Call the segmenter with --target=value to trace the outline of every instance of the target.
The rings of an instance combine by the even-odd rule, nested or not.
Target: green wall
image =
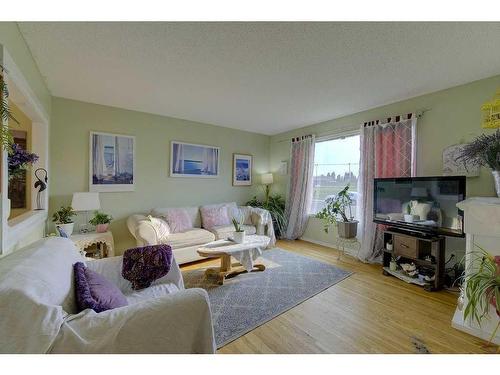
[[[0,42],[8,51],[28,82],[31,88],[42,104],[46,112],[50,115],[51,105],[51,95],[41,74],[32,56],[30,51],[25,42],[23,37],[18,28],[17,24],[14,22],[0,22]]]
[[[305,127],[271,137],[270,156],[270,167],[273,172],[278,170],[280,160],[289,160],[290,141],[292,137],[307,134],[326,135],[359,128],[362,123],[369,120],[381,119],[394,115],[427,110],[417,123],[417,173],[421,176],[442,175],[442,152],[447,146],[467,141],[482,133],[490,133],[494,130],[482,129],[480,125],[481,114],[480,108],[483,103],[493,97],[496,90],[500,88],[500,76],[497,76],[478,81],[369,110],[341,118]],[[479,177],[467,179],[467,196],[495,196],[492,176],[489,170],[483,168]],[[326,243],[332,243],[332,234],[324,234],[320,220],[310,218],[304,238]],[[277,176],[277,182],[273,188],[281,193],[285,193],[288,180],[288,176]],[[456,246],[461,248],[462,244]]]
[[[111,226],[118,253],[136,244],[125,225],[126,218],[133,213],[147,212],[154,207],[184,206],[233,201],[243,204],[255,194],[260,194],[262,190],[258,183],[260,174],[269,172],[269,137],[262,135],[221,127],[143,113],[60,98],[53,98],[51,122],[51,178],[50,209],[52,213],[58,206],[71,204],[72,192],[88,191],[89,161],[89,131],[97,131],[131,135],[136,136],[136,192],[100,193],[102,210],[113,215],[115,219]],[[185,178],[169,178],[170,140],[221,146],[220,177],[213,179]],[[254,182],[252,187],[232,187],[232,162],[233,152],[254,155],[253,178]]]

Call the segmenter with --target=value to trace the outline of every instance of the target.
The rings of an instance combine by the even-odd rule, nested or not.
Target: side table
[[[97,245],[99,250],[99,258],[111,257],[114,256],[114,241],[113,237],[112,232],[108,231],[103,233],[92,232],[72,235],[70,238],[75,244],[77,248],[79,248],[81,252],[85,253],[87,248],[93,245]]]

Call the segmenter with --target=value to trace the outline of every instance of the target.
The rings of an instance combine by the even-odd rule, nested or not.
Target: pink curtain
[[[289,187],[286,204],[287,229],[285,238],[290,239],[297,239],[304,233],[308,218],[309,209],[312,201],[313,187],[313,175],[314,161],[315,139],[313,135],[293,138],[291,148],[291,167]]]
[[[358,228],[361,240],[361,249],[359,253],[359,258],[364,261],[371,262],[378,262],[381,256],[383,243],[381,233],[383,228],[379,228],[373,221],[373,178],[414,176],[416,172],[416,117],[412,114],[404,116],[398,116],[393,119],[387,118],[387,122],[373,121],[361,125],[360,153],[361,157],[360,164],[360,174],[358,180],[358,212],[360,212],[360,222]]]

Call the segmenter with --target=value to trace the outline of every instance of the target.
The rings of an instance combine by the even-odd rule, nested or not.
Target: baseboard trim
[[[334,249],[338,251],[340,251],[331,243],[317,240],[307,237],[301,237],[300,240],[323,246]],[[346,246],[345,250],[346,254],[351,256],[355,258],[357,258],[357,250],[355,249],[350,248]]]

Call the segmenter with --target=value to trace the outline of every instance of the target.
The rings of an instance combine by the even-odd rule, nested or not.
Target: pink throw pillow
[[[177,209],[173,208],[175,209],[170,209],[166,212],[164,217],[168,224],[172,233],[177,233],[186,231],[193,228],[192,222],[189,216],[185,210],[181,208]]]
[[[223,205],[218,205],[216,206],[205,206],[200,208],[203,226],[204,228],[209,229],[213,228],[217,226],[230,225],[231,223],[228,213],[227,206]]]

